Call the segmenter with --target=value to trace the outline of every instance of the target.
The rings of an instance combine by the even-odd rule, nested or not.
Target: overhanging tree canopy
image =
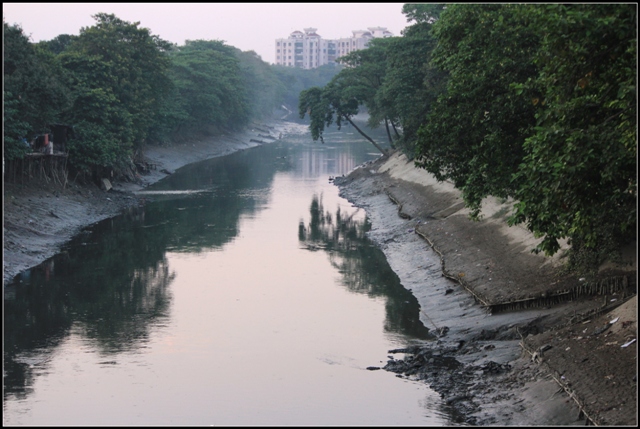
[[[357,131],[377,148],[383,154],[387,154],[386,150],[365,133],[352,121],[352,117],[358,113],[360,101],[357,95],[361,94],[359,88],[350,86],[348,77],[343,70],[338,74],[324,88],[314,87],[301,92],[298,110],[301,119],[308,115],[310,119],[310,131],[314,140],[320,139],[324,144],[323,133],[324,129],[334,123],[340,128],[345,121],[352,125]]]

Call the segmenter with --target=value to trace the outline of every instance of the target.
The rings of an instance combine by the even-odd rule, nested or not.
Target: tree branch
[[[376,143],[376,142],[367,135],[351,120],[349,116],[342,114],[340,115],[349,122],[359,133],[373,144],[383,155],[387,155],[387,151]]]

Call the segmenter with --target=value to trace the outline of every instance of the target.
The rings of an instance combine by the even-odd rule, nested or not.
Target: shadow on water
[[[420,320],[419,313],[420,307],[416,298],[402,286],[397,275],[390,267],[382,251],[369,240],[365,233],[370,229],[370,224],[366,215],[363,220],[354,219],[357,211],[350,215],[343,214],[339,208],[334,214],[324,209],[321,196],[314,195],[309,210],[311,219],[307,225],[301,220],[298,226],[298,236],[301,246],[311,251],[323,250],[327,252],[332,265],[341,273],[343,285],[351,292],[365,294],[371,297],[386,297],[386,317],[384,327],[386,332],[397,333],[411,338],[422,339],[434,339],[435,337]]]

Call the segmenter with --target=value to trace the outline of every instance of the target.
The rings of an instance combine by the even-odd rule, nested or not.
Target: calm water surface
[[[143,192],[147,204],[95,225],[75,238],[61,254],[20,275],[5,291],[3,424],[12,425],[450,425],[445,405],[426,385],[397,378],[390,372],[365,370],[369,366],[384,366],[388,350],[430,338],[419,318],[419,306],[413,296],[403,288],[380,251],[366,239],[367,222],[364,213],[343,200],[329,178],[349,172],[355,166],[378,156],[363,139],[347,130],[328,132],[325,144],[313,143],[302,126],[282,140],[228,156],[187,166]]]

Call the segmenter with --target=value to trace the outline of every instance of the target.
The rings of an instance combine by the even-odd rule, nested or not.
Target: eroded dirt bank
[[[79,185],[72,180],[64,187],[45,181],[26,181],[15,183],[3,181],[3,279],[5,286],[19,273],[40,263],[57,253],[62,246],[85,227],[118,214],[128,207],[144,203],[143,199],[137,197],[134,192],[160,180],[180,167],[195,162],[231,153],[274,141],[294,128],[299,129],[299,125],[281,121],[274,121],[265,124],[256,123],[241,132],[221,135],[168,147],[149,146],[145,151],[146,160],[155,167],[133,182],[113,182],[113,189],[106,191],[93,184]]]
[[[438,183],[425,171],[417,169],[401,155],[395,154],[358,168],[346,177],[335,179],[342,196],[367,211],[373,226],[370,236],[381,248],[404,286],[416,296],[421,306],[421,320],[438,336],[435,340],[410,349],[390,351],[388,363],[381,362],[380,367],[404,377],[425,381],[441,394],[459,422],[477,425],[635,425],[637,421],[637,341],[637,299],[634,291],[637,274],[636,256],[632,254],[626,263],[606,272],[596,285],[586,285],[583,280],[562,274],[560,258],[550,259],[530,253],[536,241],[526,230],[517,227],[509,228],[504,221],[509,209],[508,203],[489,199],[483,210],[484,218],[480,223],[469,221],[458,192],[447,183]]]

